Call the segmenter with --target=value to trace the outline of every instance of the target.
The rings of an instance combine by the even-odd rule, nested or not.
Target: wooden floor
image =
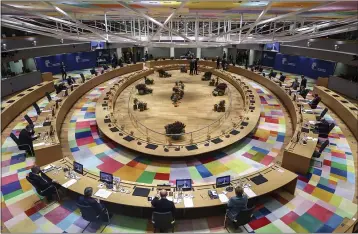
[[[114,114],[118,121],[124,124],[127,131],[133,131],[134,135],[146,139],[148,127],[148,134],[153,142],[163,143],[167,143],[164,126],[177,121],[183,122],[186,126],[185,133],[193,132],[193,141],[196,142],[206,140],[208,133],[212,138],[222,134],[222,131],[232,129],[232,122],[237,121],[242,114],[243,110],[243,99],[239,91],[229,83],[227,83],[229,91],[224,96],[218,97],[212,95],[214,87],[208,85],[210,81],[201,81],[202,74],[194,76],[176,71],[170,71],[172,78],[159,78],[157,73],[147,77],[154,80],[154,84],[147,86],[153,90],[153,94],[139,95],[134,87],[139,83],[143,83],[143,79],[135,83],[126,88],[119,96],[116,101]],[[176,108],[170,99],[172,93],[172,89],[175,85],[175,81],[183,81],[185,85],[184,96]],[[141,112],[138,110],[133,110],[133,99],[135,98],[148,104],[148,110]],[[218,104],[221,100],[225,100],[227,113],[213,111],[214,104]],[[191,134],[188,134],[177,142],[184,143],[190,142]],[[134,118],[130,118],[129,111]],[[131,97],[129,105],[128,105],[130,95]],[[210,124],[212,126],[207,128]]]

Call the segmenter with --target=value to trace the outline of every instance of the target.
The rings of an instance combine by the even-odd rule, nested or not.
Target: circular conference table
[[[140,78],[152,70],[143,70],[143,64],[136,64],[112,70],[87,80],[84,83],[78,84],[66,95],[58,95],[62,100],[55,112],[50,118],[51,125],[54,126],[55,133],[51,144],[42,145],[41,147],[35,147],[36,157],[36,163],[44,168],[49,164],[54,165],[53,170],[46,172],[49,177],[56,180],[60,184],[64,186],[71,178],[66,178],[62,168],[68,167],[72,167],[73,161],[62,154],[59,138],[62,124],[66,115],[78,99],[87,92],[102,83],[111,79],[128,73],[129,77]],[[244,184],[247,188],[245,188],[250,195],[251,199],[267,194],[275,190],[282,188],[288,191],[289,193],[294,194],[297,181],[297,175],[275,164],[271,165],[252,173],[232,179],[232,185]],[[157,189],[161,189],[164,186],[153,184],[144,184],[128,181],[122,181],[121,185],[128,193],[114,192],[107,198],[99,198],[106,202],[132,207],[150,208],[147,197],[141,197],[135,196],[131,193],[137,188],[143,188],[149,190],[149,196],[157,194]],[[217,207],[226,203],[226,201],[221,202],[219,199],[210,199],[208,195],[208,191],[214,189],[220,194],[225,188],[216,188],[214,183],[206,183],[202,184],[194,184],[192,190],[184,193],[192,195],[193,206],[189,207],[185,207],[184,203],[175,204],[179,209],[194,208],[202,208]],[[66,188],[78,194],[83,194],[84,188],[91,185],[96,190],[100,184],[98,175],[92,174],[85,170],[85,172],[78,181]],[[264,177],[267,181],[258,185],[254,182],[256,177]],[[45,148],[51,151],[44,160],[44,155],[41,156],[41,148]],[[212,71],[220,75],[230,76],[228,72]],[[238,72],[232,72],[242,76],[246,70],[240,68]],[[55,106],[52,100],[45,109],[50,109]],[[203,60],[204,65],[199,63],[200,66],[217,65],[214,63],[210,64]],[[238,86],[236,79],[228,79]],[[228,192],[227,197],[233,196],[234,192]],[[170,186],[172,192],[176,189]],[[250,72],[251,76],[258,75]],[[255,111],[261,109],[255,107]],[[285,91],[281,91],[286,95]],[[58,150],[58,152],[51,152]]]
[[[171,144],[162,144],[146,140],[151,137],[150,132],[147,134],[146,139],[139,138],[127,131],[120,121],[117,121],[113,115],[115,102],[122,91],[130,85],[146,76],[153,74],[155,69],[150,69],[140,72],[135,73],[130,76],[120,80],[106,89],[97,101],[96,108],[96,119],[99,130],[106,136],[115,142],[126,147],[139,152],[151,155],[167,157],[184,157],[196,155],[214,151],[234,143],[242,139],[252,132],[257,125],[260,117],[260,101],[259,96],[253,87],[242,79],[230,75],[229,73],[217,71],[210,67],[199,66],[199,70],[210,72],[233,85],[241,94],[244,99],[245,107],[245,111],[240,121],[234,123],[231,129],[218,136],[214,136],[213,138],[198,142],[191,142],[188,144],[176,144],[174,140]],[[168,69],[178,68],[176,65],[169,65]]]

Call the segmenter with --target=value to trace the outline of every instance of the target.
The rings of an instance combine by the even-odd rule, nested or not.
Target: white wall
[[[9,62],[10,67],[11,71],[17,73],[15,74],[19,74],[23,72],[22,70],[23,64],[22,60],[18,60],[17,63],[15,60],[15,62],[13,61]]]

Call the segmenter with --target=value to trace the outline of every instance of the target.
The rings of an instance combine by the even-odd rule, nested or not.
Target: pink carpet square
[[[316,187],[310,184],[307,184],[304,189],[304,191],[310,194],[312,193],[315,188]]]
[[[94,141],[93,137],[88,137],[84,138],[76,139],[77,145],[77,146],[81,146],[93,143]]]
[[[246,151],[243,155],[243,156],[248,158],[252,158],[252,154],[251,154],[247,152]]]
[[[7,160],[1,162],[1,167],[3,167],[10,166],[11,162],[11,159]]]
[[[90,121],[82,121],[80,122],[76,122],[76,129],[87,128],[91,127],[90,126]]]
[[[314,205],[314,206],[309,209],[307,213],[318,219],[324,223],[325,223],[332,217],[333,213],[325,208],[317,204]]]
[[[5,222],[13,218],[13,217],[11,213],[8,208],[4,205],[3,204],[3,208],[1,210],[1,218],[2,222]]]
[[[6,185],[13,182],[18,181],[18,176],[17,174],[13,174],[13,175],[6,176],[1,178],[1,183],[2,185]]]
[[[105,157],[106,159],[107,160],[103,160],[103,158],[100,160],[104,161],[104,163],[96,167],[100,170],[109,173],[113,173],[118,170],[122,167],[123,167],[123,164],[109,157]]]
[[[289,224],[296,220],[299,216],[299,215],[292,211],[282,217],[281,218],[281,219],[284,223],[288,225]]]
[[[67,216],[71,214],[71,212],[64,208],[60,206],[43,216],[54,224],[57,224],[67,217]]]
[[[265,165],[266,166],[270,164],[273,160],[274,158],[270,156],[266,155],[261,161],[260,163]]]

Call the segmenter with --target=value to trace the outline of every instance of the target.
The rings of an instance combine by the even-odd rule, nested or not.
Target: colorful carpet
[[[295,197],[283,191],[279,191],[269,196],[260,198],[256,205],[253,220],[245,227],[250,231],[259,233],[268,232],[272,233],[289,232],[321,232],[328,233],[333,231],[345,217],[352,218],[357,210],[357,204],[353,203],[354,193],[356,187],[355,180],[356,175],[352,153],[345,137],[337,125],[329,135],[330,144],[324,151],[318,161],[322,162],[322,167],[312,167],[307,175],[299,175]],[[90,132],[89,138],[79,145],[76,138],[77,124],[71,120],[73,126],[68,134],[75,136],[70,143],[71,149],[79,148],[73,151],[74,156],[79,157],[86,167],[96,170],[102,170],[96,167],[108,161],[124,164],[121,168],[129,168],[131,174],[143,166],[142,174],[152,169],[155,175],[167,174],[165,178],[160,176],[158,181],[171,181],[171,175],[175,179],[174,169],[188,167],[194,172],[188,174],[195,182],[223,174],[235,172],[236,174],[245,173],[250,169],[266,165],[265,156],[269,155],[274,158],[281,147],[283,139],[279,139],[285,130],[279,128],[280,122],[272,124],[272,120],[283,113],[282,108],[267,91],[252,83],[260,94],[263,106],[258,130],[249,138],[242,142],[213,155],[202,156],[209,161],[200,161],[201,157],[193,159],[189,164],[179,166],[181,162],[153,161],[145,161],[143,155],[134,154],[108,142],[104,142],[98,135],[98,131],[93,120],[95,101],[103,87],[94,90],[75,105],[76,110],[72,116],[89,123],[83,132]],[[88,223],[81,218],[74,201],[65,200],[47,207],[42,202],[36,207],[32,206],[39,197],[25,178],[34,162],[34,158],[25,158],[24,152],[18,151],[12,139],[8,138],[3,141],[1,164],[2,169],[1,182],[1,218],[3,227],[11,232],[26,232],[45,233],[49,232],[68,233],[80,232]],[[207,218],[184,220],[177,220],[175,232],[226,232],[223,228],[223,214]],[[114,215],[111,223],[103,232],[152,232],[152,226],[149,220],[119,215]],[[204,177],[197,168],[200,165],[206,168],[213,176]],[[90,225],[86,232],[93,232],[100,231],[102,227],[95,225]],[[14,127],[13,132],[17,133],[27,123],[23,121]],[[325,117],[330,121],[335,121],[336,117],[328,112]],[[109,148],[102,152],[94,147],[104,145]],[[45,106],[48,101],[44,98],[38,102],[40,106]],[[31,116],[35,116],[35,110],[31,108],[28,112]],[[151,177],[146,181],[155,183],[156,179]],[[83,155],[75,155],[83,148]],[[249,164],[249,168],[240,168],[244,164]],[[320,112],[323,105],[316,110]],[[86,159],[86,153],[91,155]],[[162,167],[164,171],[157,171]],[[264,148],[268,151],[260,150]]]

